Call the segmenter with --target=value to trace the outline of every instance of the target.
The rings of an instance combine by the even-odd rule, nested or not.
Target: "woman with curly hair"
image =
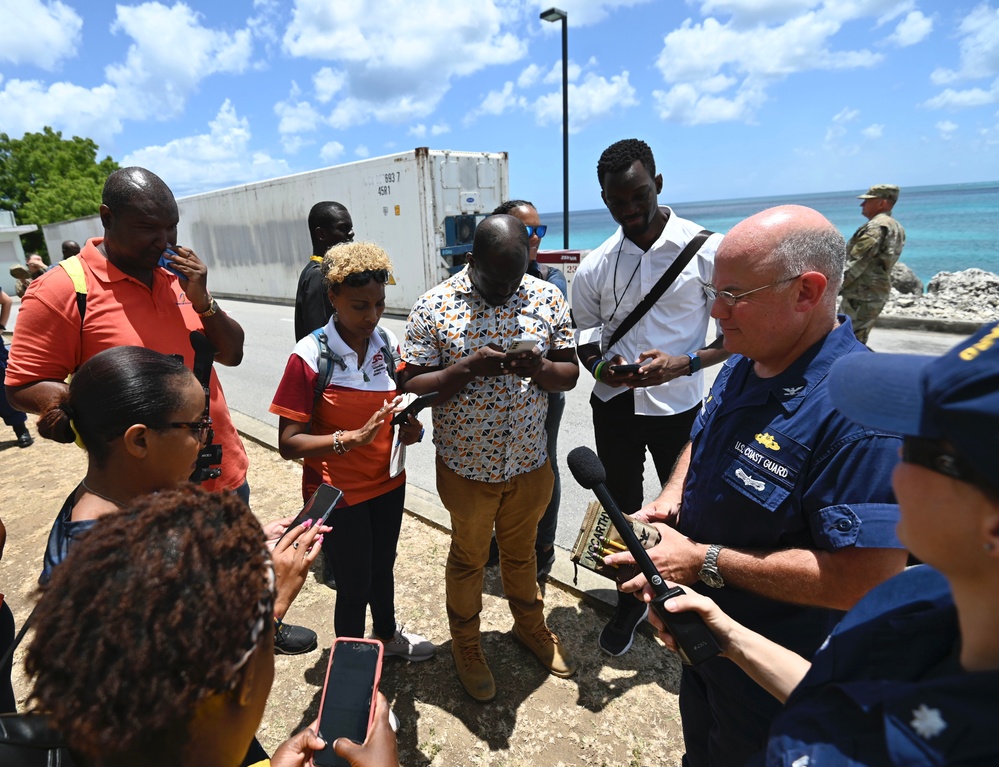
[[[46,714],[80,764],[95,767],[126,765],[200,765],[204,767],[233,767],[239,764],[260,722],[274,677],[273,626],[275,575],[264,532],[245,504],[232,493],[212,493],[190,485],[141,498],[119,513],[104,515],[78,543],[44,588],[34,614],[35,632],[24,662],[34,684],[28,699],[35,711]],[[336,751],[363,764],[363,755],[376,746],[390,757],[382,764],[397,764],[386,702],[380,698],[376,721],[365,746],[337,741]],[[308,764],[314,750],[325,748],[325,742],[307,729],[280,746],[269,763],[277,767]]]
[[[385,654],[420,662],[431,658],[436,646],[396,622],[393,572],[405,498],[405,471],[392,471],[393,427],[388,423],[400,403],[395,378],[398,341],[390,331],[377,326],[385,309],[385,285],[389,282],[392,266],[385,251],[373,243],[355,242],[336,245],[325,254],[322,267],[334,313],[327,325],[302,338],[294,348],[269,410],[279,416],[279,451],[285,459],[304,459],[303,496],[307,498],[322,481],[332,484],[344,491],[344,498],[328,520],[334,531],[325,538],[324,549],[338,588],[333,621],[337,636],[363,637],[368,604],[371,609],[374,637],[383,641]],[[419,421],[412,417],[399,426],[397,440],[406,446],[419,440],[424,432]]]

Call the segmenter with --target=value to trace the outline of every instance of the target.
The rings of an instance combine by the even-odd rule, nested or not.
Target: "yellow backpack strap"
[[[70,277],[76,293],[77,299],[77,304],[81,321],[81,333],[86,310],[86,299],[88,290],[82,262],[79,256],[75,255],[67,259],[60,261],[58,265],[64,269]]]

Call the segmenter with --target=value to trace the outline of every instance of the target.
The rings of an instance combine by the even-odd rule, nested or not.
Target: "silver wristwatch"
[[[711,588],[722,588],[725,584],[724,580],[718,568],[717,563],[719,554],[723,547],[722,545],[714,544],[709,546],[703,565],[698,574],[699,579]]]

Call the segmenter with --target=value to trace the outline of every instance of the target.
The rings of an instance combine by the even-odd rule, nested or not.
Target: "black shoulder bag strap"
[[[663,295],[675,281],[679,275],[703,244],[714,232],[705,229],[701,231],[691,239],[674,261],[650,291],[642,300],[628,315],[614,331],[607,346],[607,350],[620,340],[651,308]]]

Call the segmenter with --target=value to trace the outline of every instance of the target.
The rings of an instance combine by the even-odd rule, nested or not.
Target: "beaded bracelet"
[[[333,448],[335,453],[341,456],[346,454],[350,449],[343,444],[342,439],[342,435],[345,433],[344,430],[339,430],[333,434]]]

